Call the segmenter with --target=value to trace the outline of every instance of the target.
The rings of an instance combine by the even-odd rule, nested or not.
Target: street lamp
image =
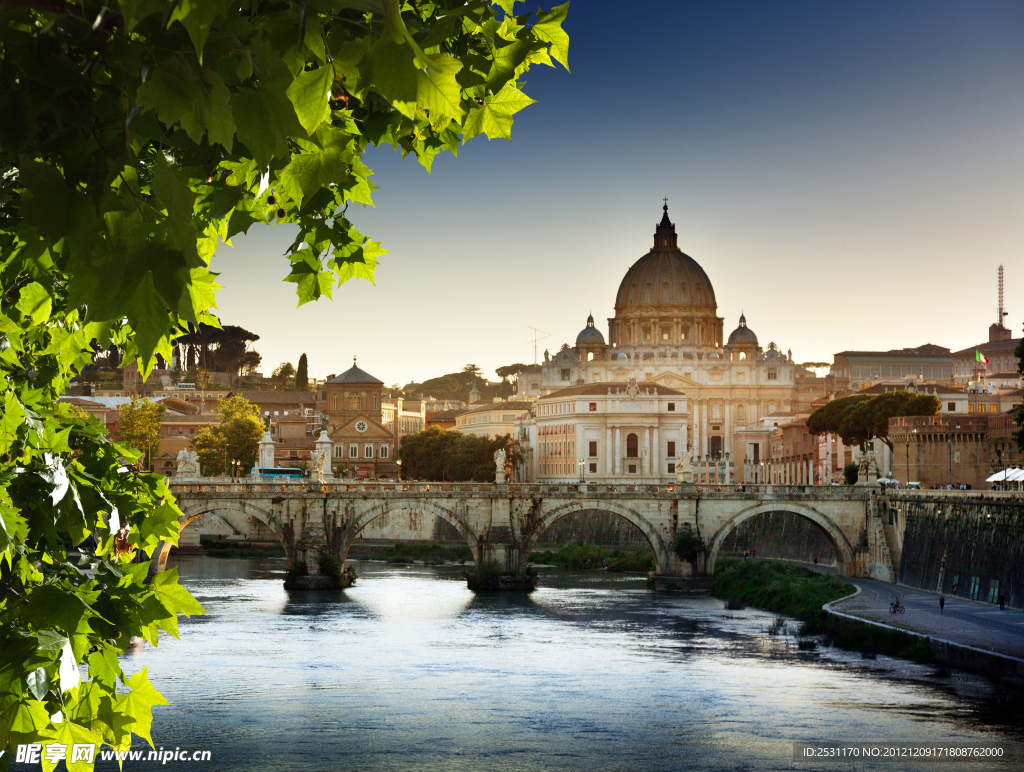
[[[581,483],[585,482],[585,463],[582,459],[578,461],[579,475],[579,480]]]

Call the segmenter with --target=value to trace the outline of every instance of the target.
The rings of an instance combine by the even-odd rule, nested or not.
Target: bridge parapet
[[[231,482],[227,479],[170,484],[175,495],[257,494],[291,494],[298,496],[313,494],[353,494],[378,497],[441,497],[518,498],[621,498],[667,500],[689,499],[736,500],[775,500],[860,501],[870,499],[875,491],[862,486],[760,485],[676,485],[579,483],[569,484],[511,484],[412,482],[406,483],[302,482]]]

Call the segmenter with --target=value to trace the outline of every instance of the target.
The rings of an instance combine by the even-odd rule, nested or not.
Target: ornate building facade
[[[684,435],[687,448],[697,458],[721,458],[726,452],[737,465],[756,454],[740,430],[774,413],[790,413],[794,406],[796,368],[790,352],[784,353],[773,342],[763,349],[742,314],[736,329],[724,337],[724,319],[718,316],[716,294],[706,271],[691,257],[678,249],[675,225],[669,220],[666,204],[661,222],[656,226],[653,249],[636,261],[625,274],[616,296],[614,317],[608,319],[608,341],[590,317],[572,347],[565,343],[554,355],[546,350],[542,366],[519,377],[521,392],[537,398],[553,394],[570,387],[610,382],[623,385],[633,377],[642,389],[652,384],[683,392],[688,408]],[[765,457],[767,448],[757,447],[758,457]]]

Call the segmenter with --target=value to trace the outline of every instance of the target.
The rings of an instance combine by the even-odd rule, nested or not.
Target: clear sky
[[[1005,264],[1007,323],[1018,337],[1024,318],[1024,2],[922,0],[834,2],[689,2],[685,0],[573,0],[568,20],[571,71],[532,68],[525,91],[539,102],[518,114],[510,142],[479,137],[462,148],[458,158],[438,155],[431,176],[412,158],[400,161],[389,148],[371,150],[376,208],[349,210],[351,220],[390,251],[377,269],[376,284],[350,281],[327,300],[297,308],[283,253],[295,234],[288,227],[254,229],[217,252],[213,265],[226,288],[217,295],[222,319],[259,333],[264,372],[307,353],[311,377],[342,372],[358,354],[360,367],[388,383],[420,381],[476,363],[490,379],[499,365],[532,361],[531,326],[551,333],[539,350],[573,343],[591,310],[605,335],[618,285],[629,266],[649,250],[666,196],[681,248],[700,263],[712,281],[728,335],[742,311],[764,347],[772,340],[800,361],[828,360],[845,349],[885,349],[933,343],[958,349],[984,341],[995,317],[997,266]]]

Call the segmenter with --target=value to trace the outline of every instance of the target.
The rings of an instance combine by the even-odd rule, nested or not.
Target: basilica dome
[[[587,320],[587,325],[578,335],[576,341],[577,345],[596,345],[605,346],[605,341],[601,332],[596,329],[593,317],[591,314]]]
[[[728,345],[750,345],[757,346],[758,342],[756,334],[747,327],[745,316],[741,314],[738,327],[731,333],[728,339]]]
[[[661,222],[656,226],[654,248],[631,266],[620,284],[615,303],[615,315],[611,340],[618,345],[645,345],[686,344],[708,346],[721,346],[722,322],[717,316],[717,302],[710,279],[698,263],[678,248],[675,227],[668,217],[666,204]]]

